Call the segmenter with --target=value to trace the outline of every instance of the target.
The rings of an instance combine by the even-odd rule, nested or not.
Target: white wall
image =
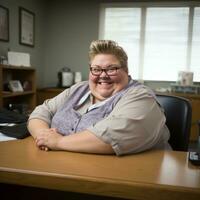
[[[46,44],[45,45],[45,73],[48,74],[45,78],[44,83],[45,86],[55,86],[57,83],[57,73],[61,68],[65,66],[69,67],[73,71],[81,71],[83,76],[84,81],[88,76],[88,51],[90,42],[95,39],[98,39],[98,26],[99,6],[98,1],[85,0],[83,1],[79,0],[73,1],[52,1],[48,5],[48,10],[46,19],[47,27],[45,31]]]

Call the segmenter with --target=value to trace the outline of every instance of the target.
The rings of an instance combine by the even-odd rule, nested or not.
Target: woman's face
[[[109,54],[99,54],[95,56],[91,62],[91,68],[98,69],[112,69],[109,71],[113,71],[113,68],[116,69],[111,75],[108,75],[109,72],[101,71],[103,72],[99,75],[94,75],[90,70],[89,77],[89,83],[90,89],[93,95],[96,99],[97,100],[101,101],[112,96],[113,95],[127,86],[128,82],[128,75],[127,71],[123,68],[121,68],[119,60],[113,55]]]

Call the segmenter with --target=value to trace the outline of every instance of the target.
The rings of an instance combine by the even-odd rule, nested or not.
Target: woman
[[[43,150],[62,150],[78,152],[106,154],[113,154],[120,155],[140,152],[152,148],[168,148],[169,132],[165,124],[166,119],[162,110],[157,102],[154,94],[150,89],[134,80],[128,75],[127,56],[125,52],[118,44],[113,41],[107,40],[92,41],[89,52],[90,66],[89,81],[79,83],[64,91],[54,98],[47,100],[41,105],[37,107],[30,116],[28,126],[29,131],[34,138],[38,147]]]

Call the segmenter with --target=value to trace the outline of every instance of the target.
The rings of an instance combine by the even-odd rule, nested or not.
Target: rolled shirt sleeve
[[[95,134],[99,138],[105,142],[110,144],[117,155],[121,155],[131,153],[135,153],[147,150],[147,149],[159,147],[163,148],[167,142],[169,138],[169,132],[165,124],[166,119],[164,114],[162,110],[152,95],[149,94],[148,88],[144,87],[140,88],[131,89],[122,97],[107,118],[100,121],[94,125],[88,128],[88,130]]]
[[[50,125],[53,117],[56,112],[67,100],[74,91],[77,88],[81,85],[86,83],[86,81],[85,81],[78,83],[74,85],[70,88],[66,89],[62,92],[56,96],[50,99],[45,100],[44,103],[36,107],[31,114],[29,118],[29,120],[34,119],[40,119],[46,122]]]

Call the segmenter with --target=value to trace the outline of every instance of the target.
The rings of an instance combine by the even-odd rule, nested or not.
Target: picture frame
[[[10,80],[9,83],[9,89],[13,92],[23,92],[24,91],[20,81],[18,80]]]
[[[9,9],[1,5],[0,6],[0,41],[4,41],[8,42],[9,40]]]
[[[35,14],[32,12],[22,7],[19,7],[19,43],[23,45],[28,45],[26,46],[34,47],[35,39]]]

